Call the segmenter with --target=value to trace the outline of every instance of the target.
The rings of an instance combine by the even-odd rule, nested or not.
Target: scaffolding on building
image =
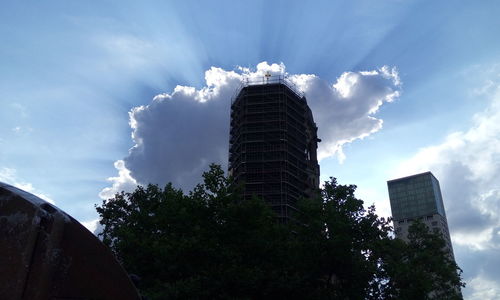
[[[292,218],[296,210],[296,202],[303,197],[311,197],[318,188],[319,182],[319,166],[317,162],[317,129],[304,95],[285,78],[281,76],[268,78],[260,82],[244,81],[237,96],[232,100],[231,113],[229,159],[229,172],[234,182],[243,184],[244,188],[243,197],[248,198],[255,196],[260,197],[265,200],[284,222]]]

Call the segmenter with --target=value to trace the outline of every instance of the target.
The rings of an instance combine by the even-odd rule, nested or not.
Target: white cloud
[[[18,178],[16,169],[8,168],[5,167],[0,169],[0,181],[8,184],[30,193],[50,203],[55,205],[55,201],[50,198],[49,196],[41,192],[34,188],[32,184],[24,181]]]
[[[138,183],[157,183],[162,185],[171,182],[176,186],[185,189],[190,189],[200,181],[202,172],[213,162],[226,166],[228,151],[230,101],[243,82],[250,81],[265,82],[264,75],[268,72],[274,75],[283,75],[305,93],[319,129],[319,136],[322,140],[319,150],[320,158],[336,155],[343,160],[342,146],[357,139],[361,139],[382,128],[382,121],[373,116],[384,102],[391,102],[399,95],[400,83],[397,72],[394,68],[385,67],[367,72],[349,72],[342,74],[335,83],[330,83],[312,74],[287,74],[284,64],[269,64],[263,61],[253,69],[239,67],[232,71],[212,67],[204,73],[206,86],[200,89],[178,85],[172,92],[157,95],[150,104],[133,108],[130,113],[130,125],[132,129],[132,138],[135,143],[127,157],[116,167],[121,175],[109,179],[113,182],[113,187],[104,189],[100,195],[104,198],[108,198],[125,186],[130,187]]]
[[[99,223],[100,219],[98,218],[99,219],[94,219],[86,221],[80,223],[96,236],[103,231],[103,226]]]
[[[121,192],[121,191],[130,192],[136,188],[137,184],[136,180],[130,176],[130,171],[125,168],[123,160],[119,160],[114,163],[114,167],[118,170],[118,177],[111,177],[106,180],[112,182],[112,186],[104,188],[98,195],[103,199],[109,199],[115,196],[115,194]]]
[[[342,151],[342,146],[355,140],[364,138],[381,129],[383,121],[373,116],[384,102],[391,102],[399,96],[401,83],[396,69],[385,66],[377,70],[358,72],[344,72],[333,85],[314,75],[291,75],[289,79],[304,91],[314,115],[315,120],[318,125],[318,134],[321,139],[318,156],[322,159],[336,154],[341,162],[345,157]]]
[[[466,289],[471,299],[498,299],[499,295],[500,271],[490,266],[499,264],[496,259],[500,245],[500,177],[500,80],[496,80],[494,88],[487,80],[488,92],[481,92],[490,97],[490,105],[484,111],[473,116],[473,125],[467,131],[450,133],[441,143],[421,149],[410,159],[401,164],[394,174],[394,178],[429,170],[433,172],[440,181],[452,238],[454,244],[460,251],[469,254],[456,258],[469,268],[463,271],[470,287]]]
[[[477,244],[477,241],[487,242],[479,233],[492,226],[500,226],[500,215],[497,211],[500,207],[500,183],[498,179],[500,175],[500,93],[496,93],[491,103],[487,110],[474,116],[474,124],[470,129],[464,132],[456,132],[448,135],[442,143],[434,146],[423,148],[412,158],[400,165],[395,177],[408,175],[418,172],[430,170],[440,179],[447,208],[449,222],[455,227],[455,231],[461,238],[456,237],[456,242],[462,244],[472,243],[477,248],[489,247],[484,244]],[[466,238],[467,234],[471,236],[470,240]]]
[[[94,220],[84,221],[80,223],[89,230],[89,231],[94,232],[97,228],[99,224],[99,219],[92,219]]]
[[[478,276],[470,281],[467,287],[470,291],[467,300],[489,300],[500,299],[500,288],[497,282],[481,277],[483,276]]]

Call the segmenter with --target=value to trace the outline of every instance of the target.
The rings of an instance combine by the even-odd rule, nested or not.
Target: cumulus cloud
[[[14,169],[5,167],[0,169],[0,182],[3,182],[13,186],[30,193],[35,195],[44,200],[50,203],[55,205],[55,201],[50,198],[49,196],[34,188],[32,184],[24,181],[20,179],[17,175],[17,171]]]
[[[111,178],[113,186],[102,191],[101,197],[106,198],[123,189],[138,183],[157,183],[162,185],[169,182],[184,189],[189,189],[200,180],[202,172],[213,162],[227,166],[230,109],[231,99],[244,81],[264,81],[264,75],[268,72],[272,74],[285,76],[305,94],[319,129],[319,137],[323,140],[319,147],[319,159],[334,155],[343,160],[342,146],[357,139],[361,139],[379,130],[382,126],[382,120],[373,117],[384,102],[390,102],[399,96],[401,84],[396,69],[385,66],[376,70],[343,73],[335,82],[331,83],[312,74],[288,74],[284,64],[269,64],[263,61],[253,69],[240,67],[230,71],[214,67],[205,72],[205,86],[200,89],[187,86],[176,86],[172,92],[157,95],[150,104],[133,108],[129,114],[133,140],[135,144],[130,150],[129,155],[123,159],[123,164],[115,165],[121,175]]]
[[[497,282],[483,278],[483,277],[479,276],[471,280],[467,288],[471,290],[470,294],[468,299],[473,300],[478,300],[497,299],[500,295],[500,288]]]
[[[391,102],[399,96],[401,83],[396,69],[385,66],[377,70],[357,72],[344,72],[333,85],[314,75],[293,75],[289,78],[304,91],[314,115],[315,120],[318,125],[318,134],[322,139],[319,148],[318,155],[320,159],[334,155],[338,156],[341,161],[345,158],[342,152],[342,146],[357,139],[361,139],[381,129],[383,121],[373,116],[384,102]]]
[[[487,110],[474,116],[474,124],[470,129],[464,132],[456,132],[449,135],[441,144],[421,149],[415,156],[401,165],[397,173],[401,176],[423,171],[430,170],[440,179],[447,208],[448,219],[456,235],[459,234],[462,238],[456,239],[456,243],[467,245],[481,249],[494,245],[487,243],[475,243],[477,233],[495,226],[500,226],[500,183],[498,179],[500,175],[500,93],[497,93],[490,106]]]
[[[85,221],[84,221],[80,223],[90,231],[93,233],[97,229],[100,224],[99,223],[99,219],[91,219],[93,220]]]
[[[123,160],[119,160],[114,163],[114,167],[116,168],[119,173],[117,177],[111,177],[106,180],[112,182],[112,186],[104,188],[98,195],[103,199],[108,199],[113,197],[116,193],[121,191],[130,192],[134,190],[137,185],[137,181],[130,176],[130,171],[125,168]],[[88,228],[90,227],[84,225]]]
[[[102,224],[99,223],[100,219],[98,217],[97,219],[93,219],[86,221],[81,222],[81,224],[85,227],[96,236],[97,236],[102,232],[104,228]]]
[[[458,255],[458,259],[466,266],[465,273],[469,281],[468,293],[471,299],[500,299],[500,291],[496,286],[500,280],[498,253],[500,249],[500,180],[500,113],[500,81],[496,81],[493,89],[490,79],[487,83],[488,89],[482,92],[492,100],[486,110],[473,116],[473,124],[468,130],[461,132],[455,132],[449,135],[439,144],[421,149],[414,157],[401,164],[394,177],[404,176],[423,171],[431,170],[440,181],[452,238],[457,253],[466,253],[462,256]],[[499,73],[494,75],[498,78]]]

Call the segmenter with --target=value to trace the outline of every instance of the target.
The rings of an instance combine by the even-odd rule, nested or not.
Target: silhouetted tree
[[[140,186],[132,193],[120,193],[96,207],[103,226],[101,237],[128,271],[141,277],[140,290],[152,299],[326,299],[411,299],[410,284],[416,275],[408,264],[417,266],[423,258],[436,253],[433,249],[441,245],[434,236],[422,235],[420,226],[411,245],[390,238],[390,222],[376,216],[374,206],[364,209],[362,200],[355,198],[355,185],[339,185],[333,177],[315,198],[298,201],[299,211],[288,224],[279,224],[275,215],[265,202],[257,198],[243,200],[237,187],[231,185],[219,166],[213,165],[203,176],[205,182],[186,195],[168,183],[163,190],[156,185]],[[436,282],[428,285],[431,290],[440,282],[449,282],[451,287],[459,285],[461,280],[449,280],[449,272],[453,272],[453,266],[444,264],[444,269],[431,276]],[[431,262],[437,266],[442,264],[443,256],[437,256]],[[424,274],[418,278],[424,286]]]
[[[391,240],[389,244],[385,246],[384,259],[384,267],[387,272],[388,281],[386,285],[387,290],[386,299],[406,299],[410,300],[443,299],[448,300],[462,299],[460,288],[465,286],[461,278],[462,270],[458,267],[448,251],[445,248],[446,243],[441,235],[430,231],[426,225],[417,220],[409,227],[408,242],[406,243],[399,239]]]
[[[352,185],[339,185],[334,177],[323,186],[321,197],[302,200],[299,206],[301,213],[298,218],[299,222],[291,224],[296,235],[294,249],[298,256],[297,266],[303,271],[306,284],[313,285],[319,298],[338,299],[370,299],[381,293],[378,281],[379,275],[378,262],[380,260],[379,245],[388,239],[390,228],[387,221],[376,216],[374,206],[364,209],[362,200],[356,198],[354,194],[356,186]]]

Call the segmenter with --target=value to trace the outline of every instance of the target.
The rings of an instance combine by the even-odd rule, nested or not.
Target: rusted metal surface
[[[108,248],[103,244],[89,231],[77,221],[59,209],[35,196],[11,186],[0,183],[0,299],[17,299],[36,300],[55,299],[141,299],[127,274],[114,258]]]

